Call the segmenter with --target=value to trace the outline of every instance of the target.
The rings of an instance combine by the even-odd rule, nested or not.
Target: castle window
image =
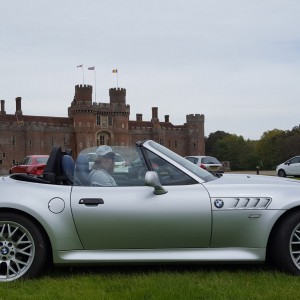
[[[193,144],[193,147],[196,148],[197,147],[197,143],[196,140]]]
[[[177,140],[175,140],[175,148],[177,148]]]
[[[96,125],[99,126],[101,125],[101,117],[102,116],[98,115],[96,117]]]
[[[169,149],[171,146],[171,141],[169,139],[168,144]]]
[[[32,147],[32,141],[30,139],[28,143],[29,147]]]
[[[16,144],[16,140],[15,136],[12,136],[12,145],[15,146]]]
[[[81,123],[80,121],[78,124],[78,125],[80,128],[82,124]]]
[[[108,116],[108,126],[112,126],[112,117],[110,116]]]
[[[2,164],[2,160],[0,160],[0,164]]]
[[[54,146],[54,138],[52,136],[51,141],[51,146]]]
[[[101,126],[103,127],[107,127],[108,122],[106,121],[108,121],[107,118],[108,120],[107,116],[102,116],[101,121]]]
[[[2,157],[5,158],[6,156],[6,154],[4,153],[2,153]]]
[[[125,128],[125,124],[123,122],[121,126],[123,127],[121,128]]]

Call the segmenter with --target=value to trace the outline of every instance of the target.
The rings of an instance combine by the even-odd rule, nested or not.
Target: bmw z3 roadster
[[[300,275],[300,182],[292,179],[255,175],[238,175],[226,174],[215,176],[152,140],[135,143],[133,147],[105,146],[86,149],[73,159],[68,151],[62,151],[60,147],[53,147],[43,174],[40,178],[25,174],[13,174],[0,178],[0,281],[11,281],[20,278],[32,278],[41,273],[49,261],[57,265],[149,264],[178,263],[262,263],[268,260],[279,269],[291,274]],[[117,155],[122,156],[127,164],[123,172],[115,171],[113,158]],[[89,153],[94,153],[95,159],[92,165],[88,158]]]

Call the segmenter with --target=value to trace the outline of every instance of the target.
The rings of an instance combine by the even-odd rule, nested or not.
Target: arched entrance
[[[111,145],[111,134],[109,132],[103,131],[98,133],[97,134],[96,142],[97,140],[97,146],[104,145]]]

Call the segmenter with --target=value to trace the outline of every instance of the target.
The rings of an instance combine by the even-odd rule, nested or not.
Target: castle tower
[[[126,89],[122,88],[113,88],[109,89],[110,102],[111,104],[114,103],[126,104]]]
[[[90,85],[76,85],[75,88],[75,92],[74,99],[73,101],[77,104],[92,104],[92,86]]]
[[[186,118],[187,124],[186,122],[187,130],[187,150],[188,154],[186,155],[205,155],[205,143],[204,128],[204,124],[205,118],[203,114],[191,114],[186,116]]]

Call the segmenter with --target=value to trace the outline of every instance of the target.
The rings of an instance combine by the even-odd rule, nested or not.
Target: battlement
[[[92,100],[92,93],[93,89],[91,85],[76,85],[75,87],[75,91],[74,100],[75,102],[80,101],[87,102],[91,102]]]
[[[186,115],[186,119],[187,123],[193,122],[202,123],[205,121],[205,117],[204,114],[188,114],[190,115]]]
[[[82,84],[78,84],[80,85],[75,85],[75,91],[81,89],[92,90],[92,86],[90,85]]]
[[[124,88],[111,88],[109,89],[110,103],[119,103],[126,104],[126,89]]]

